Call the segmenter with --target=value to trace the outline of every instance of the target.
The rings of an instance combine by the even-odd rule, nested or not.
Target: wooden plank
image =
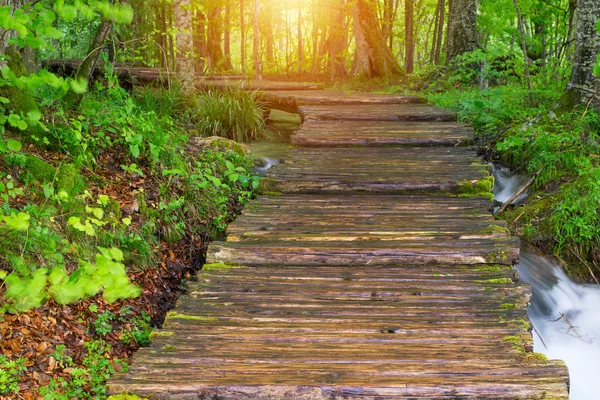
[[[531,336],[527,331],[525,309],[531,290],[523,285],[468,282],[457,279],[449,286],[441,274],[432,277],[431,286],[445,292],[457,288],[472,300],[463,304],[458,297],[449,297],[452,307],[439,298],[437,308],[427,304],[426,296],[420,304],[400,294],[406,289],[404,277],[414,275],[418,269],[413,265],[404,267],[322,267],[315,270],[294,266],[288,268],[250,267],[239,266],[211,269],[200,274],[199,281],[190,284],[190,295],[179,302],[177,312],[167,317],[165,330],[156,337],[151,348],[140,350],[130,371],[111,380],[109,387],[111,393],[126,391],[158,398],[246,398],[257,399],[312,398],[400,399],[412,397],[438,399],[481,398],[517,398],[525,393],[532,399],[542,399],[550,393],[555,398],[567,398],[567,371],[563,363],[546,361],[531,354]],[[481,277],[501,279],[511,268],[497,269],[442,265],[424,267],[431,271],[441,272],[455,270]],[[331,297],[331,285],[349,297]],[[350,281],[360,286],[359,292],[344,287]],[[368,297],[359,301],[350,298],[364,292]],[[378,297],[374,302],[372,293],[399,293]],[[347,281],[340,275],[349,271],[353,278]],[[266,293],[280,293],[279,297],[264,297]],[[280,288],[291,284],[296,290]],[[485,290],[488,284],[499,290]],[[307,286],[304,280],[317,281]],[[293,300],[293,293],[302,294]]]
[[[473,131],[472,127],[450,122],[451,123],[437,122],[432,123],[414,122],[408,122],[400,123],[392,121],[340,121],[309,121],[291,136],[292,144],[299,147],[361,147],[420,146],[465,146],[473,141]]]
[[[456,193],[467,182],[474,183],[489,176],[487,165],[481,164],[474,151],[468,148],[436,147],[422,148],[371,148],[367,150],[358,148],[300,148],[291,150],[284,164],[280,164],[268,172],[268,179],[262,181],[263,192],[276,192],[320,194],[327,193],[409,193],[413,192],[441,193]]]
[[[453,112],[435,107],[418,104],[362,104],[360,105],[341,105],[337,106],[327,105],[313,105],[299,106],[298,109],[303,121],[324,120],[363,121],[418,121],[441,122],[449,122],[457,120]]]

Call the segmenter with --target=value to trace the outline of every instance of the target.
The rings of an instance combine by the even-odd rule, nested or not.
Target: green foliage
[[[4,395],[15,394],[19,392],[19,387],[18,385],[21,374],[26,371],[25,362],[25,358],[19,358],[13,361],[4,355],[0,355],[0,395]]]
[[[509,130],[503,139],[497,143],[497,150],[501,156],[501,160],[510,165],[523,165],[523,172],[530,174],[538,173],[535,185],[539,188],[562,180],[587,174],[595,163],[594,158],[597,153],[600,139],[600,119],[596,113],[588,112],[584,114],[577,110],[557,117],[552,111],[536,123]]]
[[[132,326],[130,330],[124,330],[120,338],[121,342],[128,344],[133,342],[137,345],[141,347],[150,346],[151,340],[152,328],[150,324],[150,316],[144,312],[141,315],[134,317],[131,321]]]
[[[566,185],[562,190],[563,200],[555,206],[550,220],[557,243],[556,250],[560,251],[569,248],[584,257],[588,256],[600,246],[600,167],[594,167],[580,174],[575,181]]]
[[[68,380],[61,377],[53,379],[47,386],[40,388],[40,394],[46,400],[68,400],[73,398],[84,399],[92,399],[105,398],[107,394],[105,383],[115,372],[114,364],[126,369],[129,367],[125,361],[118,358],[111,358],[110,354],[111,350],[111,345],[102,340],[96,340],[85,343],[84,347],[88,352],[82,363],[84,366],[71,368]]]
[[[210,91],[199,96],[199,113],[197,127],[203,136],[219,136],[240,142],[244,142],[263,138],[267,135],[263,115],[263,106],[256,93],[246,91],[240,88],[229,88],[223,91]]]

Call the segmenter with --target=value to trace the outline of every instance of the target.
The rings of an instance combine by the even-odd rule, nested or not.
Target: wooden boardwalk
[[[129,373],[118,374],[109,384],[111,393],[129,392],[158,399],[296,399],[317,400],[350,399],[568,399],[568,371],[562,362],[549,361],[534,353],[526,307],[530,298],[530,287],[520,284],[511,265],[518,260],[519,240],[511,237],[503,222],[494,220],[489,211],[490,174],[469,146],[473,129],[456,123],[451,113],[428,106],[417,97],[353,94],[315,90],[285,90],[275,86],[264,92],[270,106],[301,113],[304,123],[292,139],[294,146],[285,163],[274,168],[261,184],[261,194],[228,229],[228,240],[210,245],[207,264],[156,335],[151,347],[139,350]]]

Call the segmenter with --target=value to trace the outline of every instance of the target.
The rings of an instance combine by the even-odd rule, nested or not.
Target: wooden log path
[[[206,265],[155,336],[151,347],[138,350],[129,373],[119,373],[109,382],[110,393],[128,392],[157,399],[297,399],[314,400],[355,399],[568,399],[568,371],[561,361],[549,361],[533,352],[531,329],[526,309],[532,293],[529,287],[520,283],[512,266],[519,258],[519,241],[511,237],[504,223],[491,217],[489,195],[492,183],[489,172],[470,147],[473,129],[455,122],[452,113],[423,104],[421,99],[414,97],[318,91],[307,85],[283,93],[278,87],[264,88],[264,97],[271,107],[300,112],[304,123],[292,138],[294,146],[284,164],[275,167],[261,183],[262,193],[229,228],[227,241],[211,244]]]

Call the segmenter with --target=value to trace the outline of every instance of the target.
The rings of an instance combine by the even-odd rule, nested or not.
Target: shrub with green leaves
[[[25,364],[25,359],[21,358],[14,360],[9,359],[6,355],[0,355],[0,395],[15,394],[19,392],[19,387],[18,385],[21,374],[25,372],[26,369]]]
[[[196,127],[203,136],[221,136],[239,142],[245,142],[266,137],[267,133],[263,115],[263,105],[259,99],[256,92],[246,91],[240,88],[230,88],[225,90],[211,91],[199,95],[198,101],[199,109],[198,121]]]

